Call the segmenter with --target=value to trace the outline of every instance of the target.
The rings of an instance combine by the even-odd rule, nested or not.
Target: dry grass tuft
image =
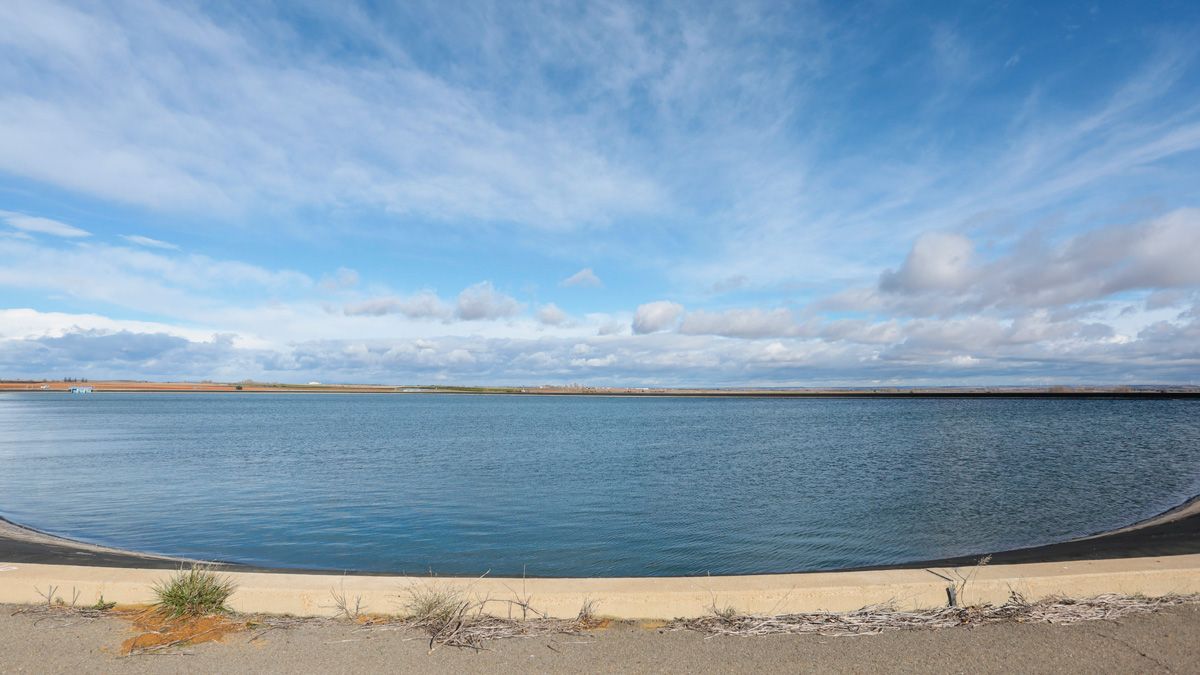
[[[1030,603],[1016,592],[1002,605],[986,604],[968,607],[949,607],[916,611],[897,611],[887,606],[873,606],[846,613],[821,612],[772,616],[741,615],[721,613],[695,619],[678,619],[668,625],[669,630],[691,630],[717,635],[748,636],[780,634],[816,634],[830,636],[873,634],[892,630],[937,629],[965,626],[971,627],[1004,622],[1043,622],[1055,624],[1069,624],[1092,620],[1112,620],[1135,614],[1148,613],[1166,607],[1200,602],[1200,594],[1151,597],[1108,594],[1085,599],[1052,598]]]
[[[408,589],[409,598],[404,608],[409,621],[413,625],[422,627],[441,626],[453,620],[467,610],[471,603],[464,599],[462,591],[451,587],[431,583],[415,585]]]
[[[517,597],[513,599],[470,599],[459,589],[429,584],[409,588],[409,599],[405,607],[408,617],[404,624],[422,629],[430,636],[430,652],[442,645],[480,650],[485,648],[485,643],[491,640],[539,637],[553,635],[576,635],[585,630],[601,627],[606,623],[595,616],[596,603],[590,599],[585,599],[577,616],[572,619],[552,619],[532,606],[530,597]],[[497,604],[507,609],[507,617],[494,616],[486,611]],[[520,613],[521,619],[513,619],[514,610]]]

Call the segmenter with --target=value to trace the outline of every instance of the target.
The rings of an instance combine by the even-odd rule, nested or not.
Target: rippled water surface
[[[1123,525],[1156,514],[1200,492],[1200,401],[1034,400],[661,399],[418,395],[0,394],[0,515],[36,528],[88,541],[167,554],[268,565],[453,574],[611,576],[780,572],[883,564],[1048,543]]]

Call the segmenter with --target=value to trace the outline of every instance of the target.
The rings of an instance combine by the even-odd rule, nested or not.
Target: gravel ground
[[[165,654],[119,657],[119,644],[133,634],[128,622],[117,617],[92,620],[17,614],[15,606],[0,607],[0,673],[151,673],[380,672],[571,672],[811,672],[1034,673],[1155,672],[1200,673],[1200,606],[1188,605],[1114,622],[1095,621],[1067,626],[1040,624],[1001,624],[972,629],[900,632],[841,638],[813,636],[713,637],[620,623],[578,636],[508,640],[490,643],[486,652],[442,647],[430,654],[427,639],[414,630],[363,630],[344,623],[320,623],[266,632],[249,631],[228,636],[223,642],[176,649]]]

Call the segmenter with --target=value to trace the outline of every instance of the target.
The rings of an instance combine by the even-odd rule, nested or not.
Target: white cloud
[[[0,211],[0,218],[10,226],[23,232],[37,233],[66,238],[77,238],[90,237],[91,233],[79,228],[56,220],[7,211]]]
[[[1081,322],[1056,323],[1048,314],[1035,314],[1018,321],[967,319],[959,321],[917,320],[900,325],[898,339],[883,345],[805,337],[785,337],[769,340],[735,340],[670,332],[589,338],[540,336],[492,338],[470,335],[417,338],[352,338],[292,340],[260,345],[228,332],[203,333],[163,324],[122,322],[95,315],[72,315],[9,309],[0,313],[0,368],[11,377],[59,376],[245,379],[400,382],[447,380],[461,382],[524,384],[583,381],[599,384],[676,384],[804,385],[882,381],[926,383],[975,381],[989,383],[1059,380],[1062,373],[1076,373],[1074,381],[1103,382],[1186,380],[1200,362],[1200,313],[1152,323],[1123,341]]]
[[[199,256],[92,244],[0,239],[0,287],[44,290],[59,296],[105,303],[165,317],[156,321],[124,321],[97,314],[60,314],[13,308],[0,314],[0,338],[9,373],[25,373],[36,368],[168,376],[229,374],[333,380],[392,381],[407,372],[409,379],[528,382],[554,378],[633,383],[811,383],[818,375],[826,381],[860,382],[865,378],[973,377],[985,381],[1070,375],[1070,379],[1126,381],[1128,377],[1179,378],[1196,365],[1197,280],[1188,264],[1196,233],[1195,212],[1184,210],[1130,226],[1112,226],[1048,245],[1034,241],[992,257],[971,256],[972,265],[913,284],[920,291],[873,291],[884,317],[826,320],[808,310],[745,308],[686,311],[680,303],[660,301],[643,304],[631,314],[586,314],[574,321],[552,302],[521,318],[521,304],[486,281],[466,288],[451,304],[431,292],[361,298],[332,313],[321,305],[322,289],[306,275]],[[915,300],[962,308],[962,316],[905,318]],[[1062,305],[1028,306],[1036,294],[1012,294],[1013,285],[1032,279],[1033,288],[1065,301]],[[1105,292],[1174,285],[1145,293],[1145,301],[1107,302]],[[1075,288],[1077,268],[1098,271],[1082,292]],[[932,247],[907,259],[913,271]],[[962,276],[976,279],[970,284],[944,283]],[[82,357],[95,348],[95,369]],[[40,269],[62,269],[60,275],[37,274]],[[1017,298],[987,305],[983,298]],[[360,281],[340,272],[341,282]],[[144,355],[146,363],[125,356]]]
[[[889,291],[918,293],[928,291],[961,292],[969,284],[975,271],[972,267],[973,257],[973,245],[967,237],[953,233],[930,232],[922,235],[917,239],[902,266],[897,271],[885,270],[880,279],[880,288]]]
[[[618,357],[614,354],[609,354],[602,357],[592,358],[581,358],[573,359],[569,362],[574,366],[588,368],[602,368],[612,366],[618,362]]]
[[[803,335],[805,331],[791,311],[784,308],[769,310],[751,309],[733,309],[717,312],[699,310],[688,312],[679,327],[679,332],[684,334],[707,335],[755,339],[760,338]]]
[[[346,290],[354,287],[360,282],[360,275],[356,270],[344,267],[340,267],[333,275],[324,277],[320,283],[321,287],[330,291],[337,291]]]
[[[748,285],[750,280],[745,274],[737,274],[726,277],[712,284],[710,287],[711,292],[718,294],[729,293],[743,288]]]
[[[1054,308],[1102,300],[1123,292],[1189,289],[1200,286],[1200,264],[1196,263],[1196,251],[1200,250],[1200,209],[1186,207],[1140,223],[1105,226],[1055,243],[1028,236],[1005,253],[987,261],[974,256],[972,243],[963,236],[933,233],[920,236],[898,271],[885,271],[880,277],[877,294],[864,289],[845,293],[833,304],[866,309],[877,309],[918,315],[1019,308]]]
[[[574,286],[585,287],[602,287],[603,284],[599,277],[595,274],[591,268],[584,268],[561,281],[559,285],[570,287]]]
[[[685,309],[681,304],[668,301],[657,301],[640,305],[635,312],[632,324],[634,334],[645,334],[658,332],[674,328]]]
[[[446,319],[452,315],[452,309],[432,291],[423,291],[407,297],[385,296],[348,304],[342,309],[345,316],[381,316],[391,314],[400,314],[412,319]]]
[[[549,303],[539,308],[537,315],[538,320],[543,324],[553,326],[558,326],[564,324],[569,320],[569,316],[563,310],[553,303]]]
[[[823,339],[830,341],[843,341],[856,342],[861,344],[882,345],[896,343],[904,339],[903,327],[899,322],[892,320],[881,322],[872,322],[864,320],[848,319],[842,319],[829,322],[822,326],[819,333]]]
[[[167,250],[179,250],[178,245],[141,235],[123,235],[120,237],[131,243],[141,246],[152,248]]]
[[[623,317],[619,317],[601,313],[593,313],[587,315],[587,320],[596,326],[596,335],[601,336],[607,336],[625,334],[630,330],[630,320],[627,316]]]
[[[198,255],[185,255],[134,248],[85,243],[60,247],[29,241],[0,239],[0,286],[42,291],[76,299],[128,308],[143,314],[148,313],[174,317],[196,317],[218,308],[229,312],[230,306],[221,296],[226,293],[236,293],[239,302],[245,304],[280,295],[294,295],[312,288],[312,280],[304,274],[289,270],[271,270],[236,260],[220,260]]]
[[[160,333],[196,341],[208,339],[217,331],[182,327],[166,323],[115,319],[94,313],[84,314],[57,312],[43,312],[28,308],[0,309],[0,340],[33,340],[50,337],[61,337],[69,333],[82,331],[150,333]]]
[[[461,292],[457,299],[456,316],[464,321],[502,319],[513,317],[521,311],[521,304],[514,298],[496,290],[489,280],[468,287]]]

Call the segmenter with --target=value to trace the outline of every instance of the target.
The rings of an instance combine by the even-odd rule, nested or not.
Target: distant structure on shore
[[[72,386],[69,391],[74,394],[90,394],[94,391],[92,386]]]

